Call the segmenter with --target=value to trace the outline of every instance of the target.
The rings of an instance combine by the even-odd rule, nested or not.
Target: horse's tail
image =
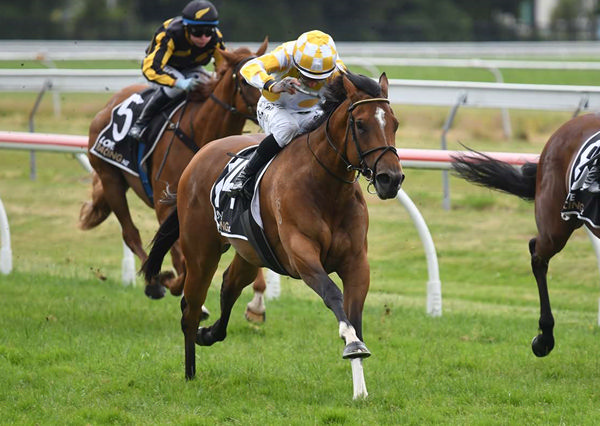
[[[88,201],[83,204],[80,210],[78,227],[83,230],[89,230],[101,224],[110,214],[111,210],[104,194],[102,183],[97,173],[93,172],[92,191],[92,201]]]
[[[143,274],[147,283],[151,282],[152,278],[159,274],[164,257],[179,237],[179,219],[176,207],[161,225],[152,241],[152,246],[149,255],[140,268],[140,274]]]
[[[472,183],[504,192],[514,195],[526,200],[530,201],[534,200],[535,194],[537,167],[537,163],[525,163],[519,170],[508,163],[496,160],[485,154],[473,150],[473,155],[453,156],[452,168],[458,176]]]

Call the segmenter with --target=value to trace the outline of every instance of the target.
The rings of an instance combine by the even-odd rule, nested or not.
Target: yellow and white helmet
[[[294,64],[302,74],[311,79],[324,79],[330,76],[335,70],[338,56],[335,44],[332,38],[327,34],[317,30],[313,30],[302,34],[297,40],[294,47],[293,56],[293,60]]]

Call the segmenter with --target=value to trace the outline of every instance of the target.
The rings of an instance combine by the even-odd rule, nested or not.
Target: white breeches
[[[257,105],[257,118],[260,126],[266,134],[272,134],[280,147],[287,145],[294,137],[310,128],[315,121],[321,116],[322,112],[320,108],[316,107],[308,110],[300,111],[289,110],[277,103],[273,103],[261,96]]]

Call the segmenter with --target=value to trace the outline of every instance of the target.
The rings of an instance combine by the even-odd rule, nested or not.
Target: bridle
[[[210,95],[210,99],[211,99],[226,110],[232,113],[237,114],[258,124],[256,116],[256,109],[248,99],[242,87],[242,82],[240,81],[244,78],[239,76],[239,71],[244,64],[250,60],[256,58],[256,56],[251,56],[241,61],[235,66],[232,77],[235,83],[235,88],[230,103],[227,103],[219,99],[212,93]],[[235,98],[238,91],[246,105],[247,113],[242,112],[233,106]]]
[[[333,114],[330,114],[326,121],[325,131],[328,144],[334,151],[338,157],[342,159],[348,171],[357,171],[356,179],[351,180],[347,180],[337,175],[321,162],[310,146],[309,139],[309,133],[307,133],[307,144],[309,149],[320,166],[324,168],[328,173],[337,179],[345,183],[351,184],[357,181],[360,175],[364,176],[371,185],[376,175],[375,171],[378,163],[385,153],[390,151],[397,155],[397,151],[394,146],[388,145],[373,148],[364,152],[361,150],[356,132],[356,126],[354,117],[352,113],[357,106],[368,103],[375,102],[381,102],[390,103],[389,99],[383,98],[370,98],[368,99],[360,100],[351,104],[348,109],[349,116],[344,137],[344,149],[342,153],[337,149],[329,133],[329,125],[330,119]],[[359,158],[359,162],[358,166],[353,165],[347,157],[348,136],[350,132]],[[378,151],[381,151],[373,164],[373,169],[367,165],[365,160],[367,156]]]

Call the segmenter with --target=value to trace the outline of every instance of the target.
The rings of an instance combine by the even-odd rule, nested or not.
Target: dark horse
[[[537,236],[529,241],[532,271],[537,283],[540,303],[539,334],[532,340],[532,350],[536,356],[543,357],[550,353],[554,346],[553,328],[555,324],[551,309],[547,285],[547,273],[550,259],[562,250],[574,230],[584,225],[596,236],[600,238],[600,230],[592,227],[585,221],[572,217],[568,220],[563,220],[561,213],[568,191],[568,178],[575,158],[580,148],[589,138],[600,130],[600,115],[590,114],[571,119],[563,125],[550,137],[541,154],[538,163],[527,163],[519,170],[506,163],[498,161],[480,153],[467,154],[454,158],[453,167],[460,177],[476,184],[506,192],[534,202],[535,208],[535,216],[538,232]]]
[[[379,80],[379,84],[369,78],[348,73],[337,78],[329,84],[322,117],[313,130],[295,138],[275,159],[260,182],[260,209],[266,237],[280,263],[291,277],[301,279],[321,297],[327,307],[333,311],[339,326],[339,334],[346,344],[342,357],[352,360],[355,398],[367,396],[361,360],[371,354],[362,340],[362,312],[370,281],[367,254],[368,210],[356,177],[361,173],[372,184],[381,200],[396,197],[404,177],[395,147],[395,133],[399,125],[387,100],[388,80],[384,73]],[[182,175],[177,195],[177,209],[161,226],[156,235],[149,257],[141,269],[149,282],[160,269],[161,263],[170,246],[180,237],[186,264],[184,295],[182,299],[182,326],[185,344],[185,375],[189,380],[195,376],[195,345],[208,346],[225,339],[227,327],[233,305],[244,288],[254,279],[261,264],[260,258],[246,240],[223,237],[217,230],[209,197],[211,187],[230,159],[228,154],[259,142],[265,135],[244,135],[225,138],[206,145],[193,159]],[[233,260],[223,275],[221,294],[221,316],[212,326],[198,329],[201,308],[222,254],[231,245],[237,250]],[[343,284],[343,294],[327,274],[336,272]]]
[[[154,199],[153,203],[145,192],[140,179],[88,153],[89,160],[95,171],[93,178],[92,199],[82,206],[80,214],[80,228],[85,230],[93,228],[102,223],[113,211],[121,225],[123,240],[142,262],[147,258],[138,230],[134,224],[127,203],[126,193],[129,187],[150,207],[155,209],[158,220],[161,224],[172,210],[172,207],[160,202],[161,194],[168,189],[176,191],[182,172],[195,153],[168,127],[157,144],[149,162],[149,173]],[[259,91],[249,85],[238,74],[240,68],[248,60],[265,52],[268,43],[266,38],[255,54],[246,48],[239,48],[233,51],[222,51],[223,63],[216,71],[217,76],[191,95],[189,103],[172,118],[186,134],[192,138],[198,148],[210,141],[227,136],[241,133],[247,119],[254,119],[256,104],[260,96]],[[109,123],[112,109],[133,93],[146,89],[145,85],[134,85],[124,89],[112,97],[105,107],[98,113],[91,123],[89,133],[89,148],[93,146],[98,134]],[[182,294],[183,279],[174,279],[172,274],[166,273],[146,287],[146,294],[153,298],[161,298],[164,294],[163,285],[167,286],[174,295]],[[174,267],[180,277],[183,272],[183,263],[179,244],[175,244],[171,250]],[[264,293],[264,281],[261,273],[254,289]]]

